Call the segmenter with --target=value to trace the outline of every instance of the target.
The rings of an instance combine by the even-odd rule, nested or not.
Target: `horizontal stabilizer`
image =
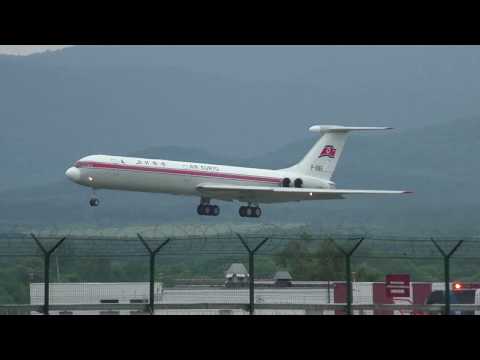
[[[315,125],[311,127],[310,126],[309,131],[314,132],[319,132],[323,133],[330,132],[340,132],[359,131],[380,130],[390,130],[394,128],[388,127],[353,127],[334,125]]]

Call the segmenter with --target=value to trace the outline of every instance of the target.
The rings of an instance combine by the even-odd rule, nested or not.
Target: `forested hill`
[[[263,222],[293,221],[331,227],[354,226],[387,231],[463,232],[471,233],[479,230],[477,215],[480,211],[478,181],[480,174],[480,165],[476,158],[480,141],[480,119],[461,119],[417,129],[351,134],[345,148],[334,178],[339,188],[391,189],[403,189],[415,191],[413,195],[351,198],[347,200],[273,205],[265,206]],[[0,193],[1,203],[2,223],[96,223],[121,224],[178,221],[182,222],[211,221],[238,221],[236,205],[222,202],[222,214],[220,219],[199,219],[194,212],[197,199],[154,194],[124,193],[105,191],[101,194],[102,204],[97,210],[88,207],[89,191],[63,178],[46,186],[21,188],[17,190]],[[237,158],[197,148],[167,147],[152,147],[132,152],[137,156],[183,160],[257,167],[279,168],[291,165],[300,159],[317,138],[313,135],[305,139],[280,148],[263,156],[248,158]]]

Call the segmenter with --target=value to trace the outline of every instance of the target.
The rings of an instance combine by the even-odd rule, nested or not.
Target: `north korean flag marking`
[[[319,156],[319,158],[326,156],[330,158],[335,158],[336,152],[336,150],[334,146],[330,145],[326,145],[322,150]]]

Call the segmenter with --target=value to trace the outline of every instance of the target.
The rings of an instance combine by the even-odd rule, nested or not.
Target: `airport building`
[[[155,309],[155,315],[177,315],[200,314],[204,315],[249,314],[243,309],[228,309],[228,304],[249,304],[249,274],[243,264],[232,264],[224,274],[224,279],[206,281],[182,280],[172,287],[164,287],[162,283],[156,282],[154,288],[154,300],[156,304],[170,305],[209,304],[208,309]],[[341,304],[346,302],[347,287],[344,281],[327,282],[323,281],[295,281],[287,271],[280,271],[273,275],[271,279],[255,280],[255,304],[270,304],[297,305],[297,309],[255,309],[256,314],[275,315],[273,314],[292,315],[317,314],[330,315],[341,314],[342,310],[324,310],[318,311],[298,309],[298,305]],[[71,308],[60,311],[50,310],[51,314],[79,315],[84,314],[120,315],[135,314],[148,314],[141,310],[117,310],[113,309],[95,310],[82,309],[80,305],[105,304],[149,304],[149,282],[126,282],[124,283],[50,283],[50,305],[75,305]],[[435,290],[443,290],[444,283],[414,282],[410,284],[410,297],[393,299],[387,296],[384,282],[354,282],[352,287],[353,293],[353,304],[424,304],[428,296]],[[43,305],[44,283],[31,283],[30,288],[30,305]],[[397,310],[354,310],[354,314],[410,314]],[[215,308],[216,303],[219,307]]]

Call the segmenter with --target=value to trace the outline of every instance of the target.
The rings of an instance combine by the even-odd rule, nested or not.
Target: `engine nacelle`
[[[314,177],[307,176],[303,176],[300,178],[296,178],[294,182],[294,186],[297,188],[313,188],[330,189],[334,189],[335,187],[335,183],[331,181],[325,179],[321,179]]]
[[[297,178],[294,182],[294,186],[297,188],[301,188],[303,185],[303,180],[301,178]]]
[[[292,173],[290,177],[286,177],[282,179],[280,186],[283,187],[307,188],[328,189],[335,189],[336,187],[334,182],[329,180],[310,176],[306,176],[296,177],[301,174]]]
[[[282,181],[282,186],[285,187],[290,187],[291,181],[289,178],[284,178]]]

